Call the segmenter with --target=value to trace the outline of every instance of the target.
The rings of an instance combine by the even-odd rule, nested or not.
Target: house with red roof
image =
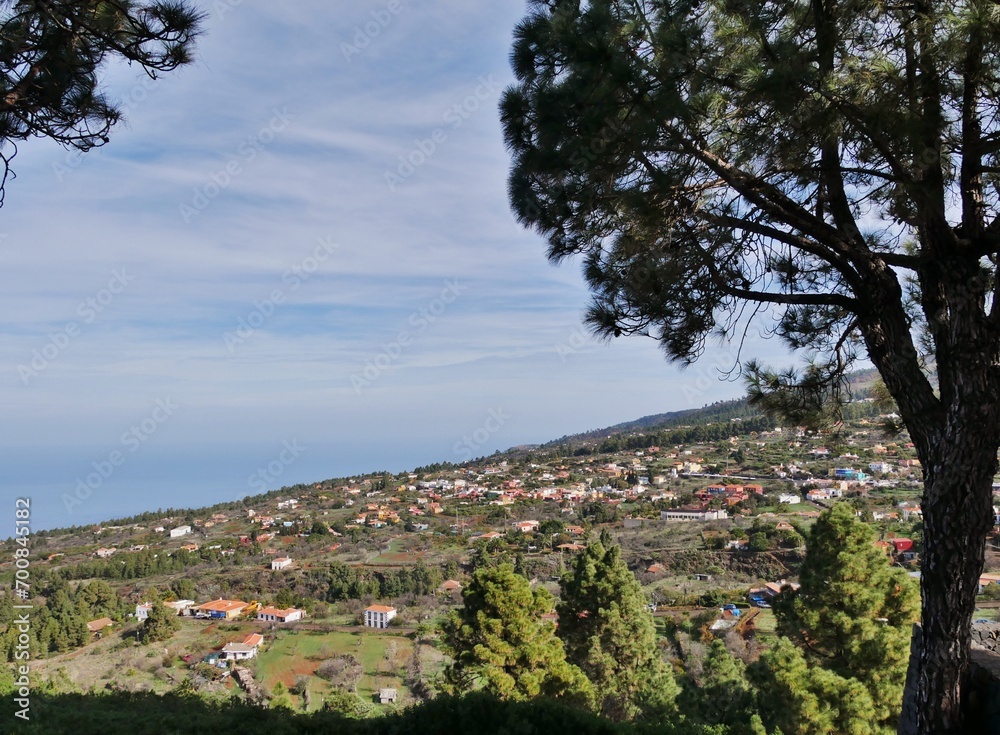
[[[303,610],[295,608],[280,609],[272,606],[267,606],[257,611],[257,620],[267,622],[286,623],[301,620],[305,614]]]

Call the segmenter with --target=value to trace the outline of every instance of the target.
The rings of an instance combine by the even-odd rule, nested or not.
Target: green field
[[[772,610],[768,609],[762,609],[758,615],[754,619],[754,623],[758,632],[768,635],[774,635],[776,630],[776,621]]]
[[[402,685],[406,666],[413,653],[414,643],[410,638],[400,635],[376,633],[360,630],[356,632],[281,631],[276,640],[262,651],[256,662],[256,677],[266,691],[270,692],[279,680],[290,688],[303,676],[310,677],[311,710],[320,709],[324,695],[331,690],[329,684],[315,675],[316,668],[326,659],[346,655],[353,656],[363,669],[356,690],[361,698],[371,701],[380,688],[389,687],[398,689],[400,701],[407,699],[411,693]],[[443,658],[430,646],[421,644],[421,659],[428,675],[440,667]]]
[[[387,547],[382,553],[368,560],[368,564],[401,565],[413,564],[424,555],[422,552],[410,552],[409,548],[412,542],[412,538],[404,537],[397,537],[392,539],[388,542]]]

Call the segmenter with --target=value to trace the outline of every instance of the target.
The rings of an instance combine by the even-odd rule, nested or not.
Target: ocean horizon
[[[203,447],[161,446],[145,448],[131,457],[126,449],[66,447],[23,450],[5,448],[0,454],[5,471],[4,501],[12,509],[0,537],[14,535],[13,510],[15,498],[31,499],[31,529],[37,531],[96,524],[158,510],[202,508],[290,486],[381,471],[399,472],[450,459],[440,447],[415,442],[408,446],[321,444],[299,438],[266,446],[232,446],[206,451]]]

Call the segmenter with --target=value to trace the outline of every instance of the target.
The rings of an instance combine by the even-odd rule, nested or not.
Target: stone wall
[[[972,627],[972,632],[973,646],[1000,653],[1000,623],[974,623]]]
[[[1000,735],[1000,653],[990,650],[975,648],[971,653],[970,687],[967,693],[966,703],[968,720],[967,724],[970,732],[986,735]],[[992,642],[998,643],[995,637]],[[1000,633],[1000,626],[996,627]]]

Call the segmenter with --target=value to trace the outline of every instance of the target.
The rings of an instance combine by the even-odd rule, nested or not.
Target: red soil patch
[[[286,687],[291,688],[301,676],[313,676],[319,664],[307,661],[302,661],[294,667],[284,670],[278,678]]]

